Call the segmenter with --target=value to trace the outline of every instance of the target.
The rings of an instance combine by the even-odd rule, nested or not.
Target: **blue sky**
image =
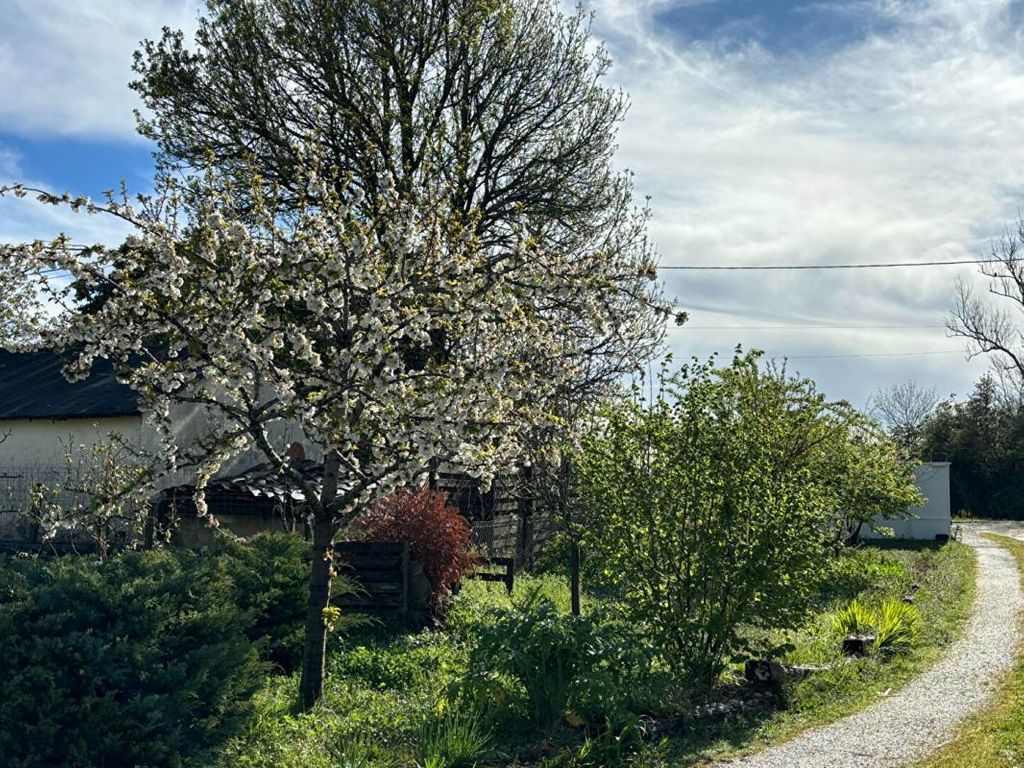
[[[1024,205],[1019,169],[1024,167],[1020,117],[1024,112],[1024,2],[1017,0],[590,0],[595,32],[615,59],[609,83],[630,92],[632,108],[621,132],[618,163],[635,171],[638,195],[651,195],[652,231],[664,264],[837,263],[969,258],[982,252]],[[945,394],[966,394],[987,363],[965,361],[960,341],[947,338],[942,327],[959,268],[885,271],[769,273],[664,273],[668,290],[692,315],[691,327],[669,331],[670,346],[677,356],[727,353],[738,342],[792,358],[792,366],[817,379],[828,393],[861,404],[876,388],[912,378]],[[0,180],[18,179],[95,196],[125,180],[133,191],[146,191],[152,168],[149,148],[134,132],[131,54],[141,38],[156,36],[163,25],[193,30],[199,0],[4,0],[4,22],[0,27]],[[0,202],[0,240],[46,237],[67,229],[76,240],[113,241],[125,234],[114,225],[7,200]]]

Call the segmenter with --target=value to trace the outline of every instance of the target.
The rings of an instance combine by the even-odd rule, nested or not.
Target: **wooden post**
[[[520,495],[518,507],[519,517],[519,526],[515,556],[516,563],[525,567],[529,567],[529,560],[532,548],[531,538],[532,534],[531,529],[534,503],[533,498],[534,490],[532,482],[533,476],[532,466],[522,467],[522,487],[524,492]]]
[[[580,562],[580,547],[573,537],[570,554],[571,608],[572,615],[577,617],[581,615],[581,595]]]
[[[410,554],[408,542],[402,542],[401,561],[401,615],[403,623],[408,620],[409,606],[410,576]]]

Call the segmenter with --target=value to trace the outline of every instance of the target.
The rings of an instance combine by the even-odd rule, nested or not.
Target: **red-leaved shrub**
[[[449,505],[446,494],[428,489],[400,489],[374,505],[354,520],[353,527],[362,539],[378,541],[408,541],[411,556],[422,563],[425,576],[431,584],[431,610],[439,610],[452,590],[479,560],[470,550],[471,532],[469,524],[456,507]]]

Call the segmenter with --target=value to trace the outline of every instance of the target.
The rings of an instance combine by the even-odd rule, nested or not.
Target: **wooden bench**
[[[478,569],[468,577],[484,581],[504,583],[508,594],[512,594],[514,585],[515,567],[515,562],[513,558],[505,557],[484,558]],[[499,572],[480,570],[487,567],[500,568]]]

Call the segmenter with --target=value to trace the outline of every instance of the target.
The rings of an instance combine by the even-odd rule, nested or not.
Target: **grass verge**
[[[990,706],[968,719],[958,732],[956,739],[919,764],[917,768],[1009,768],[1024,764],[1024,653],[1019,653],[1016,665],[1006,677],[999,691]],[[1005,536],[985,534],[987,538],[995,541],[1012,553],[1024,575],[1024,542]]]
[[[671,740],[672,766],[688,767],[758,750],[786,740],[808,729],[832,722],[867,707],[881,696],[890,695],[936,662],[946,647],[962,633],[975,596],[976,557],[970,547],[954,542],[941,547],[902,541],[849,553],[846,562],[837,572],[831,588],[823,592],[818,616],[804,629],[789,638],[796,647],[784,661],[788,663],[828,667],[800,681],[784,686],[778,707],[687,730]],[[836,640],[828,628],[833,612],[853,598],[868,604],[889,597],[898,599],[915,589],[915,603],[922,613],[922,632],[911,652],[886,658],[875,654],[855,661],[845,660],[838,654]]]

